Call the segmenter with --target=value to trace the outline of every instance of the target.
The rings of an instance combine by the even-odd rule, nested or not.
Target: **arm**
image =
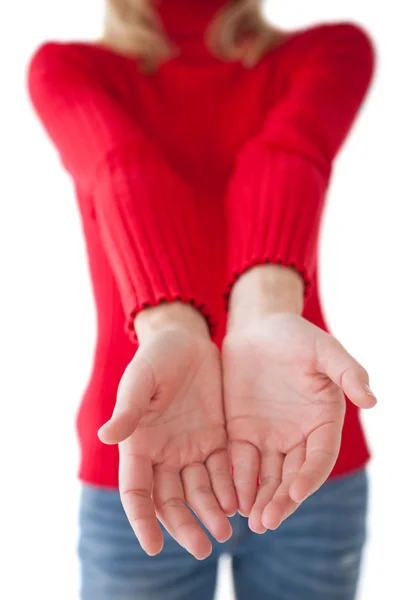
[[[269,111],[260,132],[245,145],[239,154],[226,198],[230,242],[227,299],[236,280],[249,268],[269,262],[296,269],[303,277],[306,296],[315,271],[318,231],[323,205],[333,160],[345,139],[370,84],[374,65],[374,54],[370,40],[362,30],[352,25],[341,24],[321,28],[308,33],[316,39],[293,40],[293,43],[309,43],[306,50],[299,45],[297,66],[290,75],[285,93]]]
[[[230,309],[228,319],[228,331],[236,331],[246,327],[250,323],[267,315],[282,312],[291,313],[301,315],[303,311],[304,299],[304,281],[300,274],[293,269],[277,265],[271,264],[253,267],[244,273],[239,279],[233,288],[230,300]]]
[[[59,153],[63,164],[72,176],[77,187],[93,200],[91,209],[98,226],[100,236],[115,276],[126,316],[125,330],[132,341],[136,341],[134,322],[136,315],[146,307],[156,305],[164,301],[189,303],[201,311],[212,331],[214,327],[213,310],[207,296],[207,281],[201,258],[202,248],[196,220],[195,204],[189,188],[145,135],[131,115],[102,81],[101,75],[76,48],[67,48],[63,44],[49,43],[39,48],[29,64],[28,85],[31,99],[38,115]]]
[[[188,508],[188,503],[215,538],[222,542],[232,534],[225,512],[231,514],[237,507],[230,471],[222,402],[220,356],[210,337],[210,309],[206,298],[207,280],[202,265],[194,202],[190,191],[141,131],[132,118],[97,78],[95,72],[82,63],[82,57],[66,57],[63,46],[51,44],[43,47],[30,63],[29,88],[36,109],[77,186],[93,199],[93,210],[103,244],[113,269],[127,316],[126,328],[132,339],[135,325],[140,345],[119,383],[114,411],[110,420],[98,432],[103,443],[119,444],[119,485],[122,503],[128,518],[144,550],[152,555],[161,551],[163,538],[158,519],[181,545],[198,558],[204,559],[211,551],[210,541]]]
[[[337,340],[302,317],[304,300],[315,269],[318,225],[332,161],[347,133],[369,84],[372,68],[372,54],[369,42],[359,30],[347,25],[328,29],[325,39],[302,62],[283,98],[269,114],[259,135],[248,143],[239,157],[228,196],[231,243],[228,332],[223,347],[224,402],[239,509],[242,514],[249,516],[249,527],[257,533],[276,528],[293,513],[302,501],[321,486],[329,475],[338,457],[345,411],[345,395],[359,408],[371,408],[377,402],[369,387],[369,374],[343,347]]]

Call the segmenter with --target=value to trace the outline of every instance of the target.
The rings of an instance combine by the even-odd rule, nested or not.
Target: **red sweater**
[[[374,66],[374,48],[367,34],[358,26],[348,23],[325,24],[290,32],[283,44],[269,51],[255,69],[244,69],[239,62],[223,62],[211,56],[203,40],[204,29],[223,1],[162,0],[159,10],[168,34],[180,48],[180,56],[164,63],[153,76],[142,74],[136,60],[94,43],[45,42],[34,54],[28,68],[28,84],[31,100],[65,167],[73,178],[86,241],[87,256],[97,310],[97,341],[91,373],[76,420],[81,452],[79,477],[83,482],[118,487],[118,447],[101,444],[96,430],[111,417],[120,378],[138,348],[132,320],[143,307],[177,299],[194,304],[206,316],[215,342],[220,346],[226,327],[226,300],[234,280],[250,266],[271,262],[296,267],[306,282],[304,317],[327,331],[318,296],[317,255],[320,219],[334,160],[354,120],[370,84]],[[369,455],[355,406],[348,401],[340,455],[331,476],[348,472],[365,464]]]

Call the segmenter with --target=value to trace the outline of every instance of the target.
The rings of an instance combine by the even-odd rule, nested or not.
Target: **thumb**
[[[338,341],[334,337],[330,336],[329,342],[325,345],[324,350],[318,353],[318,369],[325,373],[329,378],[341,388],[344,393],[357,407],[366,409],[374,407],[378,401],[369,386],[369,375],[365,368],[353,358]]]
[[[117,397],[113,413],[111,419],[104,424],[98,431],[98,436],[101,441],[106,444],[114,444],[122,442],[134,432],[148,407],[151,399],[155,391],[155,382],[151,365],[140,356],[140,348],[125,370],[118,386]]]

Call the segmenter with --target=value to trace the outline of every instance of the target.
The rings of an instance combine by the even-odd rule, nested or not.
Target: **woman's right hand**
[[[118,443],[120,456],[119,483],[122,504],[132,527],[143,549],[150,555],[159,554],[163,545],[163,536],[157,518],[176,541],[198,559],[205,559],[211,552],[211,543],[188,507],[188,504],[212,535],[220,542],[227,541],[233,532],[227,517],[237,511],[237,502],[231,474],[223,409],[221,364],[219,350],[211,340],[204,318],[191,306],[180,303],[173,303],[143,310],[136,319],[135,325],[140,343],[139,348],[120,380],[115,408],[112,417],[99,431],[100,440],[108,444]]]

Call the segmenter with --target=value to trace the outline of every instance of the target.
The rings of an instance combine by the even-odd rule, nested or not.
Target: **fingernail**
[[[253,532],[259,535],[262,535],[266,533],[267,529],[265,528],[261,531]]]
[[[375,398],[377,397],[375,395],[368,384],[364,384],[366,385],[364,386],[367,394]]]
[[[262,525],[262,529],[261,531],[257,531],[252,522],[249,521],[248,524],[249,529],[254,533],[260,535],[261,535],[266,532],[266,528]]]

